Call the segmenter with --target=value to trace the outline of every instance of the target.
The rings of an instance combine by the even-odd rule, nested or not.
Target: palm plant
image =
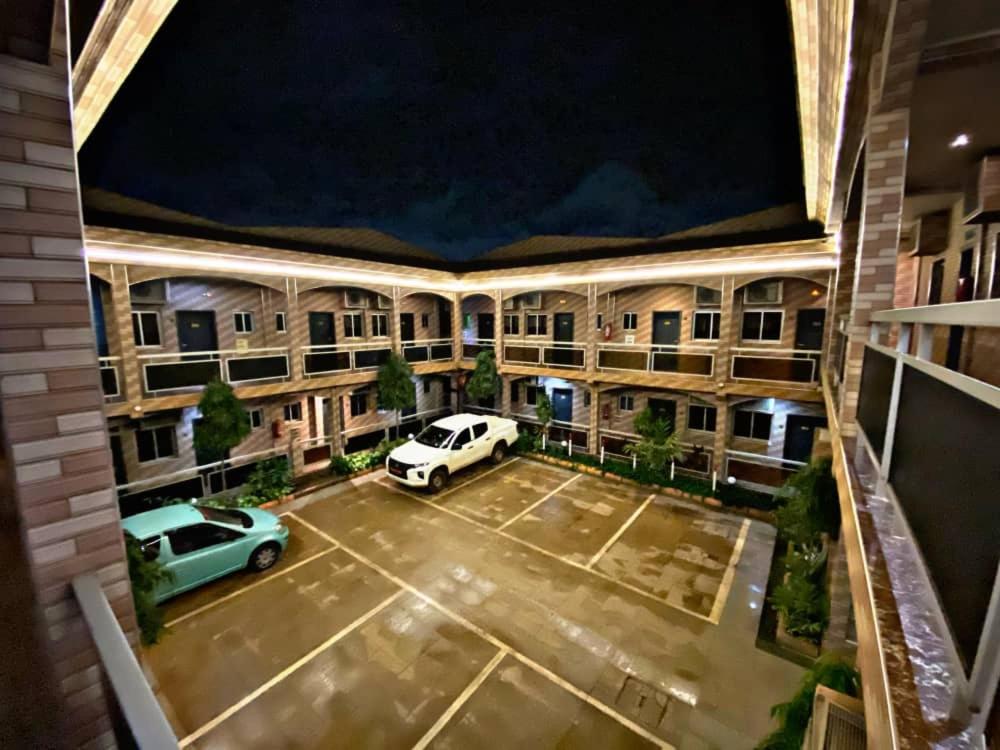
[[[671,462],[683,457],[683,449],[679,435],[673,431],[670,421],[657,415],[648,407],[636,416],[633,422],[634,429],[640,436],[640,440],[625,447],[626,452],[636,457],[636,460],[655,472],[663,472]]]

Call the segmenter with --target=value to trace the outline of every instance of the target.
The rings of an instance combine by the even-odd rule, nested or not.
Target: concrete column
[[[600,427],[600,393],[597,385],[592,383],[585,386],[589,388],[590,398],[588,432],[588,445],[591,453],[598,455],[600,451],[599,429]]]
[[[729,379],[731,367],[731,351],[738,323],[734,320],[735,314],[735,278],[731,276],[723,277],[721,293],[719,338],[717,344],[715,356],[713,379],[715,383],[724,385]]]
[[[712,468],[719,473],[720,481],[724,481],[723,471],[725,463],[725,451],[729,444],[731,428],[730,423],[730,405],[726,396],[721,396],[716,399],[716,430],[713,443],[713,455]]]
[[[463,349],[461,298],[460,293],[454,293],[452,300],[452,312],[451,310],[452,322],[453,352],[456,367],[462,361]]]
[[[133,406],[140,406],[143,397],[142,376],[142,366],[137,357],[138,352],[136,348],[132,323],[130,291],[127,266],[122,265],[111,265],[111,313],[110,320],[106,319],[106,324],[115,326],[119,343],[120,366],[118,373],[122,380],[120,391],[124,394],[125,402]],[[141,417],[141,410],[134,414]]]
[[[304,446],[299,441],[302,437],[302,433],[301,428],[297,427],[290,427],[288,431],[288,450],[291,461],[292,469],[292,475],[299,478],[304,472]]]
[[[495,305],[495,319],[494,326],[495,332],[494,337],[496,342],[495,355],[498,368],[502,365],[504,357],[504,333],[503,328],[504,314],[502,301],[503,297],[502,290],[496,290]]]
[[[55,3],[55,18],[40,21],[52,41],[49,63],[29,63],[0,56],[6,114],[0,126],[4,144],[0,157],[4,209],[0,214],[0,467],[0,544],[3,548],[4,642],[19,644],[4,652],[4,668],[0,670],[0,699],[10,720],[0,731],[0,744],[14,732],[14,744],[26,747],[114,747],[108,684],[90,632],[70,586],[78,575],[95,574],[128,641],[137,647],[138,641],[105,421],[95,337],[92,329],[71,125],[64,3]],[[15,0],[13,8],[23,7],[26,25],[35,22],[34,3]],[[130,324],[123,344],[133,342]]]
[[[583,339],[586,343],[587,355],[586,366],[585,371],[592,373],[596,371],[597,355],[597,342],[598,340],[596,328],[597,308],[597,287],[593,284],[589,284],[587,288],[587,330],[586,335]]]
[[[332,455],[343,455],[344,451],[344,440],[341,433],[344,427],[342,408],[342,397],[343,391],[340,389],[335,389],[329,393],[330,407],[330,419],[327,428],[331,437],[331,451]]]
[[[299,307],[297,284],[294,279],[286,279],[287,296],[286,303],[287,318],[286,325],[289,332],[289,353],[290,373],[292,381],[300,381],[304,379],[303,353],[301,347],[309,343],[308,323],[301,318],[302,314]]]
[[[511,405],[511,385],[512,377],[508,375],[502,375],[500,379],[500,412],[501,416],[509,418],[512,410]]]
[[[392,292],[392,309],[390,319],[390,334],[392,351],[402,356],[401,334],[400,311],[400,306],[401,296],[399,287],[393,287]]]

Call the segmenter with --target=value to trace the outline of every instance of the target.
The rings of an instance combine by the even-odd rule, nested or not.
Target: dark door
[[[931,276],[928,297],[928,305],[940,304],[943,285],[944,267],[944,260],[934,261],[931,270]]]
[[[493,339],[495,331],[494,322],[494,313],[479,313],[477,317],[478,319],[478,339]]]
[[[452,325],[451,304],[448,300],[438,299],[438,312],[439,334],[439,338],[450,338],[452,334]]]
[[[553,337],[554,341],[563,343],[556,343],[549,356],[552,360],[548,363],[556,365],[582,365],[582,360],[576,361],[578,353],[567,347],[574,339],[574,313],[555,313],[554,318],[554,324]]]
[[[815,430],[827,426],[827,421],[825,417],[791,414],[787,416],[783,457],[789,460],[809,462],[811,457]]]
[[[215,311],[176,311],[176,323],[180,352],[214,351],[218,349],[215,322]]]
[[[572,422],[572,389],[554,389],[552,398],[553,408],[553,416],[554,420],[562,422]]]
[[[574,313],[556,313],[554,317],[554,325],[553,340],[559,342],[573,342],[574,338]]]
[[[653,413],[657,418],[666,419],[670,424],[672,431],[676,425],[676,403],[674,400],[649,398],[648,401],[648,406]]]
[[[414,325],[414,313],[400,313],[400,334],[402,342],[411,342],[415,340]]]
[[[110,447],[112,455],[115,481],[116,485],[123,485],[128,483],[126,465],[124,459],[121,439],[119,434],[110,434]]]
[[[335,341],[334,314],[327,312],[309,312],[309,322],[310,344],[314,346],[333,345]]]
[[[678,345],[680,338],[680,331],[681,313],[678,311],[657,311],[653,312],[652,325],[652,343],[655,345]]]
[[[950,370],[959,371],[962,346],[964,334],[965,326],[949,326],[949,332],[945,366]]]
[[[821,350],[823,342],[823,332],[825,320],[825,309],[799,309],[796,316],[796,326],[795,349]]]

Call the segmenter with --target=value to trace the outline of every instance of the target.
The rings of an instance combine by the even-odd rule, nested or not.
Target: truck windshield
[[[453,434],[453,432],[434,425],[430,425],[418,434],[415,439],[419,443],[436,448],[443,448]]]

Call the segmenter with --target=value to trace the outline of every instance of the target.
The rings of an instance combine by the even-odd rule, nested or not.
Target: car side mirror
[[[413,433],[409,433],[407,436],[408,441],[409,440],[413,440],[415,436]]]

